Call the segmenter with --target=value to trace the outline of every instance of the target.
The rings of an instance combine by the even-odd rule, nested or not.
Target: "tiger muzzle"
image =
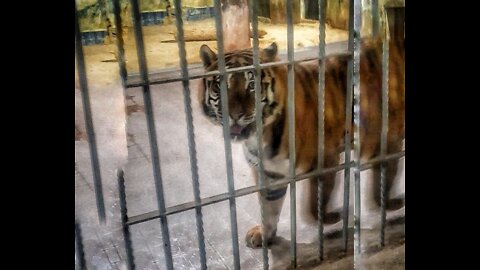
[[[240,140],[247,139],[249,136],[249,128],[246,126],[242,126],[236,123],[230,126],[230,134],[232,139]]]

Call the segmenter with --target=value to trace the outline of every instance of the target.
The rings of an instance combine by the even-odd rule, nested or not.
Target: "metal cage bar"
[[[119,198],[122,232],[126,254],[126,265],[128,270],[135,270],[135,264],[134,260],[133,249],[128,221],[126,197],[124,174],[123,170],[119,169],[117,171],[117,182],[119,194]],[[113,0],[113,7],[116,30],[116,37],[117,53],[116,55],[119,66],[119,71],[124,93],[125,93],[127,82],[127,74],[125,58],[125,53],[123,35],[122,19],[120,14],[121,10],[120,0]]]
[[[248,1],[250,9],[250,17],[252,25],[253,47],[253,65],[255,68],[255,107],[256,113],[255,117],[256,125],[256,136],[258,148],[258,180],[259,178],[258,186],[263,187],[269,185],[268,180],[266,184],[263,162],[263,148],[262,144],[263,130],[263,109],[261,103],[262,98],[261,93],[262,89],[261,84],[261,71],[259,57],[258,23],[258,1]],[[264,270],[269,270],[269,262],[267,245],[267,239],[263,235],[262,240],[262,246],[263,266]],[[260,199],[261,222],[262,226],[262,231],[264,231],[265,225],[264,205],[262,199]]]
[[[382,125],[381,134],[380,155],[386,155],[387,151],[387,146],[388,124],[389,119],[388,110],[388,101],[389,89],[388,85],[389,79],[389,33],[388,20],[385,20],[385,26],[383,39],[382,54]],[[387,190],[386,187],[386,164],[381,162],[380,172],[381,182],[380,180],[381,198],[381,219],[380,242],[380,246],[384,248],[385,242],[386,209]]]
[[[76,257],[78,261],[78,268],[81,270],[86,270],[86,264],[84,250],[82,235],[81,231],[81,227],[78,221],[76,219],[75,221],[75,247]]]
[[[227,168],[228,191],[231,196],[229,199],[232,243],[234,259],[234,269],[240,269],[240,262],[238,238],[237,218],[236,211],[236,202],[235,197],[232,196],[235,192],[232,160],[232,156],[230,132],[229,118],[228,97],[226,79],[226,67],[224,55],[224,49],[222,27],[222,21],[221,4],[220,0],[214,0],[214,8],[216,13],[215,20],[217,42],[218,52],[217,56],[218,60],[218,66],[220,74],[221,101],[223,134],[224,138],[225,155]]]
[[[75,1],[75,49],[77,61],[77,66],[80,86],[82,101],[84,115],[90,155],[91,164],[93,173],[93,179],[97,210],[100,223],[104,225],[106,221],[105,204],[103,194],[102,180],[101,176],[99,158],[98,160],[97,146],[93,123],[88,85],[83,48],[81,40],[81,35],[77,10],[77,5]]]
[[[122,86],[125,88],[127,84],[127,76],[128,76],[126,68],[125,55],[124,43],[123,36],[122,19],[120,14],[121,10],[120,4],[120,0],[113,0],[113,8],[115,21],[116,31],[116,42],[118,51],[116,55],[118,61],[119,67],[119,71],[122,82]]]
[[[351,153],[352,149],[351,145],[352,139],[352,118],[353,96],[353,59],[350,57],[348,61],[347,72],[347,81],[346,98],[345,102],[346,106],[345,138],[345,146],[344,155],[345,163],[347,164],[351,162]],[[343,218],[342,236],[344,252],[347,252],[348,244],[348,225],[350,201],[350,171],[351,167],[346,167],[344,171],[344,184],[343,205],[342,220]],[[349,5],[348,44],[348,51],[353,52],[354,43],[353,20],[353,0],[350,0]]]
[[[160,164],[160,160],[155,125],[151,96],[150,87],[148,83],[148,71],[147,67],[141,22],[138,0],[130,0],[132,11],[138,61],[140,71],[143,82],[145,83],[142,88],[143,92],[144,105],[148,131],[151,156],[152,156],[152,162],[153,172],[156,190],[157,203],[160,212],[165,212],[165,206],[164,195]],[[169,235],[168,221],[165,216],[161,216],[162,239],[164,244],[165,260],[167,269],[173,269],[172,253]]]
[[[291,180],[290,185],[290,216],[291,241],[290,252],[291,266],[294,270],[297,265],[296,227],[296,181],[294,181],[296,164],[295,141],[295,99],[294,86],[295,84],[294,79],[295,75],[294,64],[294,56],[293,54],[294,50],[293,41],[294,37],[293,26],[293,5],[292,0],[286,0],[287,34],[287,43],[288,65],[288,100],[287,107],[289,154],[289,176]]]
[[[361,253],[360,224],[361,211],[360,198],[360,153],[361,149],[360,144],[360,67],[360,49],[361,45],[360,40],[361,36],[362,6],[361,0],[351,0],[349,9],[352,10],[350,20],[353,20],[353,29],[348,29],[351,33],[353,30],[353,70],[352,79],[353,89],[354,135],[354,158],[356,162],[356,166],[354,168],[355,183],[354,188],[354,269],[360,269],[359,263],[361,265],[360,258]]]
[[[133,249],[131,240],[130,229],[128,223],[129,219],[127,215],[127,208],[126,199],[124,173],[120,168],[117,172],[117,182],[119,194],[119,199],[121,219],[122,231],[125,246],[126,254],[126,264],[128,270],[135,270],[135,265],[134,260]]]
[[[185,44],[181,4],[181,0],[175,1],[176,28],[177,28],[178,45],[182,75],[184,79],[182,81],[185,111],[186,117],[190,161],[192,177],[192,183],[195,203],[198,204],[200,201],[200,191],[196,147],[194,135],[194,131],[192,111],[190,94],[188,70],[187,65]],[[197,233],[200,258],[201,269],[207,269],[204,233],[202,211],[201,206],[195,208]]]
[[[319,71],[318,78],[319,76],[318,92],[318,148],[317,169],[321,170],[324,166],[324,118],[325,86],[325,63],[326,59],[325,54],[325,36],[326,0],[318,0],[319,4]],[[323,215],[324,217],[323,208],[323,182],[318,178],[317,182],[318,192],[317,196],[318,200],[317,204],[318,218],[319,256],[319,260],[323,262],[324,256],[324,248]]]
[[[182,81],[183,77],[180,75],[159,79],[154,79],[150,80],[146,83],[142,82],[127,82],[127,88],[140,87],[146,84],[152,85],[169,83]],[[225,74],[229,74],[239,72],[254,71],[256,67],[252,65],[247,66],[232,68],[226,68]],[[218,71],[211,71],[207,72],[202,72],[199,74],[192,74],[188,77],[191,80],[211,76],[216,76],[222,74]],[[260,63],[259,66],[261,69],[269,67],[280,66],[288,65],[289,61],[278,61],[276,62]],[[297,63],[304,62],[314,60],[318,60],[318,56],[313,57],[309,57],[301,59],[297,59],[292,62]],[[329,56],[351,56],[348,51],[342,52],[329,54]]]
[[[201,200],[199,205],[193,201],[169,207],[162,214],[157,210],[134,216],[129,218],[129,225],[141,223],[155,219],[161,216],[166,216],[193,209],[198,206],[204,206],[228,200],[232,197],[240,197],[258,192],[265,191],[267,187],[250,186],[236,190],[232,196],[228,192],[201,199]],[[317,177],[320,175],[329,174],[343,170],[346,168],[355,166],[355,162],[351,161],[348,165],[343,164],[333,167],[320,170],[316,170],[309,173],[298,175],[293,180],[297,182],[310,178]],[[402,151],[397,153],[375,158],[368,161],[360,165],[360,171],[363,171],[372,168],[375,164],[392,159],[398,159],[404,156],[406,152]],[[286,179],[280,180],[275,183],[270,185],[269,188],[275,188],[287,185],[292,181],[288,178]]]
[[[259,64],[258,21],[257,17],[258,7],[257,0],[249,3],[252,26],[254,62],[251,66],[229,69],[225,65],[222,27],[221,0],[214,1],[219,70],[190,76],[186,59],[181,2],[175,1],[176,17],[181,77],[150,81],[146,60],[140,16],[138,0],[131,0],[135,37],[141,79],[140,83],[128,84],[119,0],[113,0],[113,4],[117,34],[118,61],[122,83],[125,88],[141,86],[143,93],[158,206],[158,210],[131,217],[127,216],[125,188],[123,171],[118,169],[117,176],[120,201],[122,229],[127,255],[127,268],[131,270],[135,267],[129,226],[157,218],[161,220],[165,256],[167,269],[173,269],[172,255],[168,227],[167,216],[192,209],[196,209],[196,221],[201,265],[202,269],[206,269],[205,239],[203,230],[202,207],[208,205],[228,200],[230,209],[231,234],[235,269],[240,269],[240,262],[235,198],[290,184],[291,267],[297,268],[296,223],[296,182],[310,178],[345,170],[344,185],[343,226],[342,235],[346,251],[348,241],[348,217],[350,168],[353,168],[355,177],[354,196],[354,268],[359,269],[358,262],[361,254],[360,229],[360,172],[371,168],[380,162],[381,168],[381,222],[380,241],[382,248],[385,242],[386,210],[385,162],[399,158],[405,155],[404,151],[387,155],[388,109],[388,73],[389,35],[387,23],[382,52],[382,127],[380,156],[363,163],[360,160],[360,56],[361,0],[350,0],[348,52],[340,54],[351,55],[348,66],[346,108],[345,164],[324,169],[324,154],[325,50],[325,0],[319,0],[319,40],[318,57],[298,60],[294,60],[293,34],[293,0],[287,0],[286,12],[287,16],[287,61]],[[265,182],[262,158],[262,147],[259,147],[259,185],[235,190],[234,186],[228,105],[226,74],[251,70],[255,71],[255,105],[256,109],[257,141],[260,146],[263,130],[261,104],[261,68],[287,64],[288,71],[288,105],[289,177],[271,184]],[[194,197],[194,201],[181,204],[166,208],[165,204],[150,88],[150,84],[160,84],[182,80],[187,127]],[[190,93],[189,80],[214,75],[220,75],[221,94],[223,117],[223,132],[227,170],[228,192],[201,199],[200,192]],[[314,59],[319,60],[318,109],[318,169],[305,174],[296,175],[295,124],[295,63]],[[99,218],[101,222],[105,223],[105,210],[97,151],[89,98],[86,72],[78,18],[76,12],[76,56],[90,150]],[[319,246],[319,259],[323,260],[323,244],[322,182],[318,183]],[[85,262],[80,225],[75,221],[76,253],[81,268],[85,269]],[[378,30],[378,0],[372,0],[372,32],[374,36]],[[263,269],[269,269],[266,239],[262,238]],[[353,116],[354,161],[351,161],[351,144],[352,114]],[[262,227],[265,222],[262,204]]]

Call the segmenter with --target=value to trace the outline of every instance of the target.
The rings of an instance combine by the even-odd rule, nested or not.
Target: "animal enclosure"
[[[79,94],[77,106],[81,108],[83,123],[78,128],[85,137],[76,142],[76,257],[76,267],[83,269],[259,269],[318,269],[354,256],[347,264],[356,269],[370,262],[361,259],[403,242],[403,214],[389,216],[386,208],[388,193],[385,177],[388,161],[404,161],[405,149],[392,153],[386,148],[389,111],[388,67],[391,43],[404,43],[404,7],[387,7],[384,13],[373,10],[383,8],[372,4],[372,14],[383,14],[372,18],[376,29],[371,32],[382,36],[382,108],[381,154],[367,161],[360,160],[361,101],[364,97],[360,91],[360,68],[362,1],[350,1],[350,22],[344,41],[328,42],[328,33],[338,33],[326,26],[324,13],[320,12],[316,22],[304,22],[294,26],[292,1],[286,1],[285,43],[275,40],[279,47],[279,61],[260,64],[259,57],[262,49],[272,42],[270,35],[277,25],[267,26],[258,15],[259,3],[249,0],[253,64],[238,68],[227,67],[221,27],[223,1],[214,1],[202,12],[184,8],[181,1],[171,1],[171,23],[155,29],[152,22],[165,20],[143,10],[138,0],[128,1],[130,24],[125,23],[123,0],[112,0],[112,27],[111,44],[86,46],[97,42],[83,40],[80,24],[76,12],[76,58]],[[202,79],[211,76],[226,78],[232,74],[249,71],[255,74],[255,107],[261,104],[260,70],[276,66],[286,66],[288,73],[288,120],[294,117],[294,69],[296,63],[323,60],[332,55],[347,57],[348,63],[345,121],[353,123],[346,131],[345,149],[339,166],[325,167],[320,163],[317,169],[301,174],[295,172],[295,143],[289,150],[288,175],[275,183],[275,187],[289,186],[278,226],[277,237],[273,243],[262,242],[261,249],[251,249],[245,246],[244,237],[248,229],[263,220],[263,207],[256,198],[259,194],[273,187],[262,180],[266,172],[260,170],[258,185],[250,177],[250,168],[243,155],[242,145],[232,140],[229,119],[224,116],[221,127],[213,125],[201,113],[202,109],[196,97]],[[114,52],[102,64],[114,66],[118,82],[110,90],[120,95],[115,104],[105,103],[105,107],[118,107],[122,126],[113,128],[124,129],[126,160],[111,166],[100,162],[108,157],[101,148],[121,152],[116,146],[109,146],[97,131],[104,122],[94,119],[101,105],[94,105],[96,86],[101,91],[106,83],[92,86],[93,77],[87,67],[94,46],[113,46]],[[336,172],[335,191],[338,195],[329,202],[329,209],[340,209],[341,221],[334,226],[323,225],[323,211],[318,211],[318,224],[310,225],[297,219],[303,180]],[[377,187],[381,192],[381,206],[371,225],[363,226],[362,199],[369,190],[361,187],[373,167],[380,166],[381,180]],[[203,43],[215,48],[219,60],[218,70],[205,72],[198,56],[193,56],[190,47],[196,47],[196,54]],[[201,25],[211,25],[215,38],[206,42],[185,41],[190,19]],[[155,49],[147,34],[156,30],[176,33],[173,38],[158,42],[160,50],[169,52],[171,58],[155,59]],[[318,89],[319,119],[323,119],[325,66],[320,63]],[[297,33],[313,25],[317,28],[317,43],[298,45],[306,36]],[[324,126],[322,121],[318,124],[319,156],[323,156]],[[229,87],[223,78],[220,84],[220,100],[227,100]],[[290,121],[288,127],[288,141],[294,142],[294,122]],[[264,124],[260,116],[255,119],[256,128],[261,131]],[[267,40],[260,38],[259,26],[266,30]],[[319,0],[319,10],[326,10],[326,1]],[[229,102],[222,102],[223,110],[228,115]],[[318,198],[322,201],[322,184],[318,184]],[[83,186],[90,190],[91,196],[82,194]],[[404,176],[402,168],[396,181]],[[87,184],[77,184],[81,177]]]

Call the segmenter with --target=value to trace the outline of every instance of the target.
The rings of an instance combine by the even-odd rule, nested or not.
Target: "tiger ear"
[[[205,44],[203,44],[200,48],[200,57],[202,61],[205,68],[209,67],[217,58],[216,54]]]
[[[261,51],[261,57],[265,60],[263,61],[270,62],[275,61],[278,53],[278,50],[277,45],[274,41],[271,45]]]

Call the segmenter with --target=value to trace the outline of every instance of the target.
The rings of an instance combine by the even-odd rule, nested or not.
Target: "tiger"
[[[241,143],[247,161],[252,169],[253,177],[258,184],[259,161],[255,116],[255,71],[249,71],[225,74],[227,87],[229,116],[222,115],[220,92],[220,75],[214,75],[203,78],[199,84],[198,99],[204,115],[215,124],[222,125],[222,117],[229,117],[230,135],[235,142]],[[289,176],[289,151],[287,106],[288,84],[288,70],[286,65],[280,65],[261,68],[261,100],[263,131],[261,139],[265,180],[272,184]],[[318,151],[318,111],[319,59],[294,64],[295,126],[295,175],[304,174],[317,169]],[[361,147],[360,154],[362,162],[380,155],[382,90],[382,38],[362,38],[360,56],[360,127]],[[346,97],[349,55],[330,55],[325,58],[324,113],[324,154],[323,169],[339,165],[340,155],[344,150],[346,133],[353,140],[353,109],[351,125],[346,126]],[[404,47],[402,43],[391,40],[389,44],[389,89],[388,112],[387,154],[401,152],[405,133],[404,116]],[[245,236],[246,245],[251,248],[262,248],[262,236],[270,246],[276,236],[279,219],[287,189],[287,185],[268,189],[264,192],[258,192],[258,198],[264,207],[264,226],[254,225]],[[318,199],[317,180],[323,181],[323,220],[326,225],[341,222],[341,210],[326,212],[326,206],[332,194],[335,180],[335,172],[308,179],[300,199],[303,203],[301,213],[308,220],[318,221]],[[237,68],[253,64],[253,53],[251,49],[230,51],[224,54],[226,68]],[[200,47],[200,56],[205,72],[218,70],[218,56],[205,44]],[[274,42],[266,48],[259,50],[260,64],[279,61],[277,44]],[[386,187],[388,193],[391,188],[398,169],[398,160],[390,160],[383,163],[386,167]],[[373,195],[375,203],[380,206],[380,163],[373,166],[373,182],[376,188]],[[386,205],[387,210],[399,209],[404,206],[404,199],[388,198]]]

